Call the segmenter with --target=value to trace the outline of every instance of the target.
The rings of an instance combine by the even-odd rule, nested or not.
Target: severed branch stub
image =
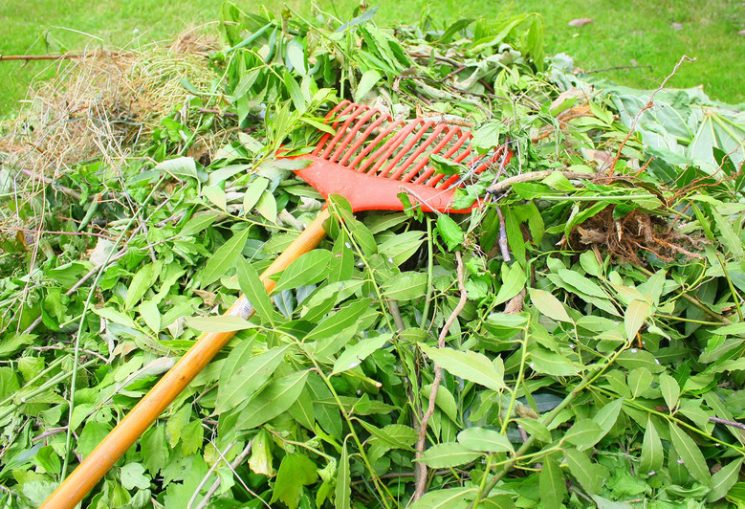
[[[455,251],[457,263],[457,281],[460,294],[459,301],[447,319],[438,337],[438,348],[444,348],[446,338],[451,327],[462,311],[467,301],[467,293],[465,286],[464,265],[460,251]],[[428,422],[434,413],[436,397],[442,378],[442,368],[435,364],[434,369],[434,377],[431,388],[427,408],[422,417],[416,445],[416,459],[421,460],[425,447]],[[426,489],[427,479],[427,466],[418,460],[415,466],[415,491],[413,497],[413,502],[422,497]]]

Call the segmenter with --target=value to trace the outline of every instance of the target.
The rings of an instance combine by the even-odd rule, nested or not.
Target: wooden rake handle
[[[175,364],[41,505],[42,509],[72,509],[79,503],[170,404],[236,333],[237,332],[204,333],[180,360]],[[269,294],[276,283],[269,277],[284,270],[297,258],[316,247],[325,236],[324,223],[331,215],[325,207],[314,220],[300,235],[259,277]],[[243,294],[224,315],[248,318],[255,312]]]

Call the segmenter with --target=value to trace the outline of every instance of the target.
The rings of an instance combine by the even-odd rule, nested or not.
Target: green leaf
[[[125,490],[131,490],[136,488],[141,489],[146,489],[150,487],[150,479],[144,475],[145,469],[141,463],[129,463],[121,467],[120,472],[120,481]]]
[[[328,268],[333,255],[329,250],[315,249],[301,256],[282,272],[278,281],[274,289],[274,293],[316,283],[324,279],[328,274]]]
[[[607,294],[599,285],[588,278],[574,271],[566,269],[559,269],[558,274],[562,280],[579,291],[590,296],[606,299],[609,298]]]
[[[669,426],[672,444],[680,458],[682,459],[686,469],[693,478],[707,486],[712,486],[712,479],[705,459],[699,448],[690,436],[682,430],[673,422],[669,422]]]
[[[564,451],[565,457],[569,470],[572,475],[587,492],[591,494],[595,494],[599,491],[602,479],[597,469],[585,454],[575,449],[568,449]]]
[[[514,452],[513,447],[507,437],[494,430],[478,427],[472,427],[464,430],[459,433],[457,439],[459,443],[470,450],[482,452]]]
[[[595,421],[590,419],[578,419],[575,423],[565,434],[563,439],[571,443],[576,446],[578,450],[582,451],[593,447],[603,436],[603,431]]]
[[[227,199],[225,191],[220,187],[216,185],[211,186],[205,186],[202,190],[202,194],[213,204],[219,209],[223,211],[227,211]]]
[[[247,186],[243,199],[243,209],[244,213],[249,213],[256,205],[268,187],[270,182],[267,178],[261,177],[257,177]]]
[[[466,488],[453,488],[428,491],[418,500],[409,506],[409,509],[465,509],[468,501],[474,498],[478,491],[478,487],[474,486]]]
[[[624,327],[627,340],[633,339],[652,312],[652,307],[650,303],[645,301],[635,299],[631,301],[624,316]]]
[[[315,463],[303,454],[295,453],[288,454],[283,458],[277,473],[277,477],[273,487],[271,502],[281,501],[290,509],[296,509],[299,505],[302,492],[304,486],[312,484],[318,479]]]
[[[504,263],[502,266],[502,284],[496,296],[494,304],[500,304],[507,301],[519,293],[524,287],[527,276],[519,263],[513,263],[507,267]]]
[[[398,274],[389,279],[382,284],[382,291],[386,298],[402,302],[421,298],[425,295],[427,282],[427,273],[409,271]]]
[[[712,481],[711,490],[707,497],[707,502],[715,502],[725,497],[738,480],[744,458],[740,458],[732,461],[715,473],[712,477]]]
[[[168,462],[170,452],[166,438],[166,431],[164,426],[153,426],[144,434],[140,442],[141,444],[140,448],[142,459],[151,477],[155,477]]]
[[[249,232],[248,228],[236,233],[226,242],[216,250],[214,254],[209,259],[206,265],[199,275],[199,279],[201,283],[201,288],[207,286],[226,274],[228,270],[232,268],[235,262],[240,256],[248,238]]]
[[[481,453],[473,451],[458,443],[444,443],[434,445],[424,451],[420,460],[423,463],[432,468],[448,468],[457,466],[472,462],[481,456]]]
[[[392,334],[388,333],[375,337],[363,339],[354,345],[347,347],[337,359],[334,364],[332,374],[337,374],[355,368],[366,358],[381,348],[392,339]]]
[[[640,367],[632,370],[628,376],[628,384],[633,398],[637,398],[651,386],[653,379],[652,374],[645,367]]]
[[[382,75],[377,71],[372,69],[363,73],[358,84],[357,88],[354,93],[354,102],[360,103],[364,98],[376,84],[381,79]]]
[[[546,509],[559,509],[563,508],[562,501],[566,498],[567,492],[564,477],[558,462],[555,458],[555,455],[550,454],[545,457],[543,461],[543,467],[538,477],[539,485],[539,500],[540,506]]]
[[[338,466],[338,470],[336,482],[334,506],[339,509],[350,509],[351,505],[351,481],[349,459],[346,442],[344,442]]]
[[[255,206],[257,212],[266,219],[272,223],[277,223],[277,205],[276,200],[273,194],[267,190],[261,196]]]
[[[157,171],[162,171],[177,177],[190,177],[198,180],[196,164],[192,157],[180,157],[178,158],[172,159],[160,162],[153,168]]]
[[[572,321],[561,302],[549,292],[542,290],[530,288],[528,291],[532,304],[537,308],[540,313],[549,318],[556,321],[567,322],[571,323]]]
[[[647,473],[659,470],[662,466],[664,461],[664,450],[658,433],[650,417],[646,427],[642,445],[642,451],[640,461],[640,470]]]
[[[254,398],[249,406],[241,415],[238,421],[238,428],[245,430],[252,429],[278,416],[288,410],[300,395],[308,377],[308,370],[292,373],[274,380]]]
[[[504,374],[504,368],[500,365],[496,365],[482,354],[471,351],[462,352],[451,348],[433,348],[420,343],[421,350],[435,363],[453,375],[497,391],[506,388],[503,380]]]
[[[305,62],[305,55],[303,45],[296,39],[292,39],[287,45],[286,51],[287,53],[287,58],[293,69],[297,71],[301,75],[306,75]]]
[[[251,264],[243,258],[237,261],[237,274],[239,283],[241,290],[246,297],[258,316],[263,320],[273,325],[282,320],[281,315],[274,310],[273,306],[264,286],[260,280],[258,274]]]
[[[135,274],[127,290],[126,297],[124,301],[124,308],[128,310],[138,303],[145,294],[153,285],[160,274],[162,265],[156,262],[145,265]]]
[[[529,418],[521,418],[516,420],[519,425],[530,435],[534,437],[541,442],[548,443],[552,441],[551,433],[546,426],[537,420]]]
[[[615,424],[621,411],[623,404],[623,399],[619,398],[603,406],[593,417],[593,419],[598,425],[602,431],[602,437],[609,433],[612,428]]]
[[[274,347],[258,355],[246,358],[232,373],[222,373],[215,408],[218,413],[222,413],[238,406],[244,402],[251,399],[254,395],[269,379],[282,362],[286,353],[290,348],[290,344],[279,347]],[[245,357],[245,352],[241,351],[237,354]]]
[[[465,239],[465,234],[458,224],[449,216],[445,214],[440,214],[437,219],[437,231],[449,250],[453,250],[459,247],[461,247]]]
[[[446,158],[436,154],[431,154],[429,157],[430,164],[434,169],[436,174],[442,174],[448,176],[464,174],[469,170],[466,166],[451,159]]]
[[[680,388],[676,380],[669,375],[663,373],[659,377],[660,390],[668,408],[672,413],[676,407],[680,393]]]
[[[146,325],[154,332],[157,334],[160,330],[161,326],[161,315],[155,302],[151,300],[140,303],[137,309]]]
[[[370,309],[370,299],[360,299],[351,302],[322,320],[304,337],[304,342],[314,341],[329,338],[355,325],[360,317]]]
[[[534,371],[554,376],[570,376],[575,375],[580,372],[581,367],[566,357],[557,353],[552,352],[542,348],[535,348],[529,352],[530,366]]]

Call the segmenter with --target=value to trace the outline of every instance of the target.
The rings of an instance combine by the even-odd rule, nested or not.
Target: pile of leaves
[[[226,3],[219,22],[224,44],[200,62],[212,78],[198,84],[181,78],[184,101],[149,127],[145,136],[116,139],[127,147],[124,158],[66,157],[64,166],[27,167],[10,153],[0,154],[0,486],[4,507],[36,507],[204,331],[239,330],[237,336],[114,467],[85,502],[86,507],[289,507],[451,507],[745,507],[745,482],[739,478],[745,451],[745,359],[743,220],[743,112],[712,103],[699,92],[629,91],[575,76],[566,57],[544,57],[542,21],[533,15],[443,24],[431,19],[392,30],[375,26],[371,9],[346,22],[321,13],[311,20],[286,11],[280,18],[248,14]],[[325,130],[325,113],[343,98],[373,105],[399,118],[426,117],[471,128],[474,147],[485,154],[506,142],[513,156],[475,179],[466,167],[433,160],[439,172],[460,172],[467,185],[456,196],[463,208],[480,198],[485,205],[464,216],[422,214],[414,202],[405,212],[351,214],[343,198],[332,198],[328,238],[282,273],[271,296],[265,298],[257,275],[293,240],[324,204],[322,198],[290,172],[299,163],[275,158],[278,150],[303,156]],[[254,297],[257,315],[248,322],[220,317],[242,291]],[[22,120],[29,133],[45,119],[27,115]]]

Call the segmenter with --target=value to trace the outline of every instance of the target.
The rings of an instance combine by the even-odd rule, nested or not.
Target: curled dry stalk
[[[415,501],[422,497],[426,489],[427,467],[421,460],[425,447],[428,422],[434,413],[437,393],[442,379],[442,368],[435,364],[434,369],[434,377],[431,388],[427,408],[421,420],[416,447],[415,488],[413,499]],[[451,327],[462,311],[467,301],[467,293],[465,286],[464,266],[461,253],[457,250],[455,254],[457,262],[457,281],[460,294],[459,301],[447,319],[438,337],[438,348],[443,348]]]

